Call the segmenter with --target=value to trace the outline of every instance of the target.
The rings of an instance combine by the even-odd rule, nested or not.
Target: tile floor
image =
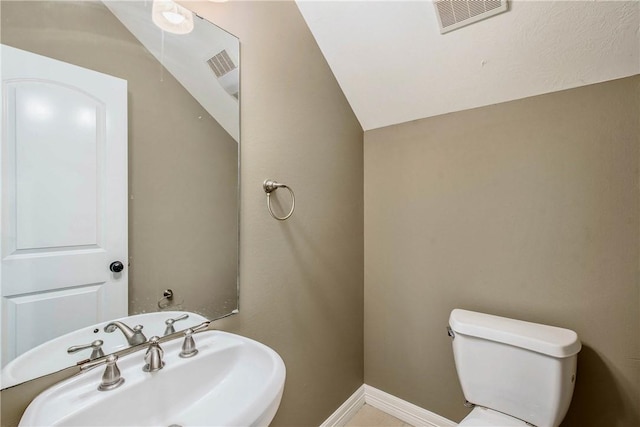
[[[406,423],[367,404],[366,404],[346,423],[345,427],[412,427],[411,425]]]

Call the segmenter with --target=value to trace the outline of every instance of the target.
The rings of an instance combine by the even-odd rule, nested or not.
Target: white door
[[[128,299],[127,196],[127,83],[123,80],[0,44],[2,91],[2,150],[0,156],[2,237],[0,244],[1,264],[0,269],[2,366],[20,354],[50,339],[73,330],[109,319],[126,316]],[[120,273],[110,272],[110,264],[119,260],[125,267]]]

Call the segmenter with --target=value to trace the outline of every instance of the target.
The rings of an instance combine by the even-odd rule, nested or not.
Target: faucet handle
[[[104,353],[101,346],[105,343],[101,340],[96,340],[89,344],[73,346],[69,347],[66,351],[70,354],[75,353],[82,350],[92,348],[92,352],[89,358],[90,361],[97,359],[104,356]]]
[[[107,391],[112,390],[118,387],[123,384],[125,380],[121,376],[120,371],[116,363],[118,359],[118,356],[114,354],[110,354],[105,360],[106,366],[105,370],[103,374],[101,383],[98,387],[98,391]]]
[[[172,318],[165,320],[166,328],[164,332],[164,336],[166,336],[172,334],[176,332],[174,327],[173,324],[178,321],[188,319],[189,315],[185,313],[175,318],[171,319]]]
[[[144,358],[145,364],[142,371],[149,372],[154,372],[159,370],[163,368],[165,364],[163,360],[164,352],[159,344],[159,336],[155,336],[149,339],[149,347],[145,354]]]
[[[132,339],[132,344],[130,345],[135,345],[144,343],[148,340],[142,331],[143,327],[142,325],[137,325],[133,327],[134,335]]]
[[[179,353],[179,357],[184,358],[188,358],[194,356],[198,353],[195,342],[192,336],[194,332],[193,329],[189,328],[184,332],[185,338],[183,343],[181,352]]]
[[[144,329],[143,325],[137,325],[133,327],[133,334],[128,340],[130,344],[130,345],[134,345],[141,344],[147,342],[147,338],[142,331],[143,327]]]

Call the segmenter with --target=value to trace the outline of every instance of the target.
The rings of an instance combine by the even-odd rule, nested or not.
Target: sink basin
[[[94,325],[79,329],[44,343],[24,353],[10,362],[2,369],[1,378],[2,388],[9,387],[74,365],[78,362],[89,358],[91,349],[81,351],[71,354],[67,354],[67,348],[78,345],[87,344],[97,340],[103,340],[103,352],[107,354],[119,351],[129,346],[123,334],[118,329],[112,333],[104,333],[104,326],[110,322],[106,321]],[[195,313],[172,311],[164,311],[134,315],[116,319],[125,323],[131,327],[139,324],[143,325],[143,332],[148,339],[155,335],[162,337],[166,326],[165,321],[188,313],[189,318],[175,322],[174,327],[177,331],[196,326],[208,319]]]
[[[22,417],[19,426],[267,426],[274,417],[281,400],[285,377],[285,366],[279,355],[267,346],[244,337],[220,331],[206,331],[193,335],[199,352],[191,358],[180,358],[181,338],[163,344],[165,367],[157,372],[150,373],[142,371],[144,351],[140,351],[123,357],[117,361],[124,383],[112,391],[97,391],[104,369],[103,365],[64,381],[45,391],[33,400]]]

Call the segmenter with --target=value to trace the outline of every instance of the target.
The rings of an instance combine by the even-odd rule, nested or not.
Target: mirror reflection
[[[170,325],[177,331],[238,310],[239,39],[172,2],[164,0],[144,1],[53,1],[1,2],[2,126],[2,209],[0,337],[4,387],[73,365],[104,352],[130,345],[131,337],[141,331],[146,338],[162,334]],[[45,346],[47,354],[61,355],[59,364],[22,365],[19,379],[6,380],[5,366]],[[119,318],[120,325],[107,327]]]

